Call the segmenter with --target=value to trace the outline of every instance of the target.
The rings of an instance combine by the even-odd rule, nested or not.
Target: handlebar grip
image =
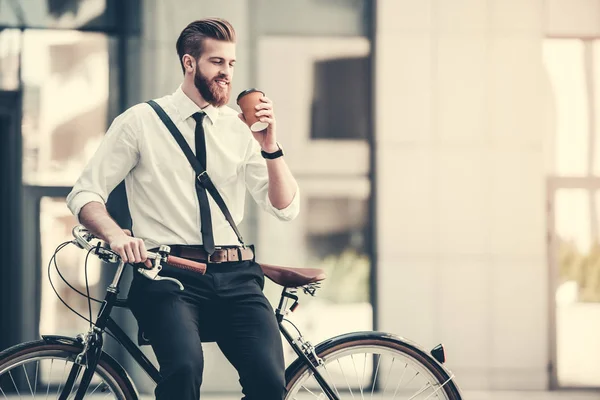
[[[187,270],[198,273],[204,275],[208,266],[204,263],[197,262],[175,256],[169,255],[167,258],[167,264],[180,269]]]

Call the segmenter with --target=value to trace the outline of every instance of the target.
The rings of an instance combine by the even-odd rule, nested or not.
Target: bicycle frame
[[[81,340],[84,347],[82,352],[76,359],[60,396],[59,400],[66,400],[84,366],[85,370],[74,400],[81,400],[87,391],[92,378],[95,372],[97,364],[102,354],[103,342],[102,333],[107,329],[133,358],[137,363],[156,384],[162,379],[159,371],[132,340],[110,316],[114,307],[126,307],[125,301],[118,298],[120,281],[126,264],[120,261],[113,281],[107,289],[105,297],[94,326]],[[289,298],[295,301],[291,308],[292,312],[297,304],[298,298],[295,294],[296,288],[284,288],[281,297],[276,313],[279,329],[282,334],[297,355],[299,360],[311,369],[315,378],[327,396],[331,400],[340,400],[335,393],[317,369],[321,362],[317,355],[311,343],[303,339],[302,334],[296,340],[283,325],[284,316],[287,314]]]

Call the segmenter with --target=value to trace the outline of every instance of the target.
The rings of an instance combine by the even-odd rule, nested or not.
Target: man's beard
[[[194,78],[194,83],[204,100],[205,100],[210,104],[216,107],[222,106],[228,103],[230,95],[230,86],[222,87],[215,81],[218,79],[228,81],[224,75],[219,75],[211,81],[201,73],[199,69],[198,69]]]

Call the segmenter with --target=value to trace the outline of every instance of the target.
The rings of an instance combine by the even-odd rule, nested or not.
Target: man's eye
[[[214,64],[218,65],[222,64],[222,61],[213,61]]]

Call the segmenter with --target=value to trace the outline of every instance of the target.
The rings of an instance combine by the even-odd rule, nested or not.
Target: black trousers
[[[251,260],[237,263],[210,264],[205,275],[175,269],[166,265],[160,275],[176,277],[184,284],[186,290],[180,291],[178,286],[171,282],[154,282],[136,274],[129,293],[130,307],[138,322],[139,328],[150,342],[159,362],[162,379],[154,390],[157,400],[199,400],[204,364],[201,342],[215,341],[238,372],[245,400],[282,400],[285,391],[284,362],[281,338],[273,309],[263,293],[264,275],[259,265]]]

